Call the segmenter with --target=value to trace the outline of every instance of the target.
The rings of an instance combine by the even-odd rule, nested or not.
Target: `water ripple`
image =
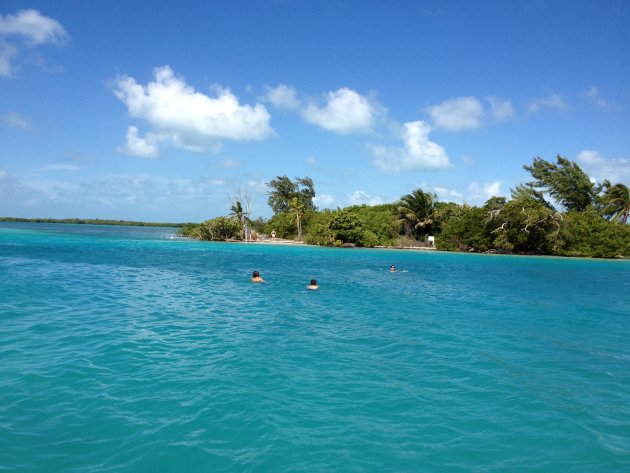
[[[164,238],[163,231],[124,229],[58,231],[45,226],[37,230],[0,232],[0,426],[0,471],[94,472],[131,471],[624,471],[630,469],[630,374],[629,370],[628,263],[533,258],[210,244]],[[259,269],[268,282],[254,286],[247,280],[253,269]],[[317,293],[304,289],[313,276],[323,286]],[[386,269],[392,262],[403,271],[391,275]]]

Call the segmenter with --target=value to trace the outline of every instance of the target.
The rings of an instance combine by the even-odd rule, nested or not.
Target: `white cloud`
[[[584,150],[577,154],[577,160],[582,164],[589,175],[599,183],[606,179],[610,180],[614,184],[620,182],[630,185],[630,159],[613,159],[607,158],[597,151],[593,150]]]
[[[528,104],[528,110],[530,114],[536,113],[544,109],[554,109],[558,110],[565,111],[570,109],[569,105],[567,104],[562,96],[558,94],[553,94],[546,97],[539,98],[534,100]]]
[[[9,112],[4,115],[0,117],[0,122],[12,128],[23,130],[27,131],[31,129],[29,121],[24,117],[20,114],[16,112]]]
[[[11,60],[18,52],[17,48],[6,42],[2,40],[0,35],[0,77],[9,77],[12,73],[12,69]]]
[[[426,111],[433,121],[436,128],[445,129],[451,131],[459,131],[478,128],[482,125],[482,120],[484,113],[483,105],[474,97],[463,97],[447,100],[437,105],[426,108]]]
[[[62,218],[68,217],[91,218],[108,218],[151,221],[197,222],[229,213],[229,205],[226,200],[225,187],[210,182],[208,177],[200,177],[195,179],[183,178],[164,178],[146,175],[108,175],[95,180],[84,181],[79,183],[53,179],[18,178],[7,175],[0,186],[0,215],[9,215],[19,217],[50,215]]]
[[[607,109],[611,109],[613,108],[611,104],[601,96],[600,92],[597,87],[591,86],[585,91],[584,96],[592,103],[601,108]]]
[[[496,181],[491,183],[486,183],[481,185],[476,182],[472,182],[469,186],[467,190],[467,195],[470,201],[474,203],[481,204],[485,203],[488,199],[494,196],[502,196],[501,185],[501,181]]]
[[[388,147],[380,145],[367,145],[373,154],[373,164],[384,173],[394,173],[402,171],[447,169],[452,166],[443,147],[429,140],[428,137],[431,127],[422,121],[404,123],[400,138],[404,141],[404,147]]]
[[[265,180],[259,179],[248,179],[247,184],[248,188],[253,192],[260,194],[266,194],[268,190],[267,182]]]
[[[0,76],[10,76],[13,71],[11,61],[18,53],[18,44],[23,42],[30,46],[34,46],[46,44],[63,45],[68,42],[69,36],[63,27],[57,20],[41,15],[39,11],[32,9],[18,11],[15,15],[0,16]]]
[[[371,131],[376,119],[377,111],[377,107],[371,103],[367,98],[348,88],[341,88],[336,91],[328,92],[325,98],[325,105],[321,107],[314,103],[311,103],[302,110],[302,116],[304,120],[327,130],[342,134],[365,133]]]
[[[157,143],[159,140],[156,135],[149,133],[146,134],[145,138],[140,137],[138,130],[135,126],[129,126],[127,130],[125,146],[118,148],[118,151],[132,156],[152,158],[159,156],[159,149]]]
[[[438,196],[438,200],[442,201],[451,202],[451,201],[458,202],[463,202],[464,197],[463,194],[455,190],[442,187],[437,186],[439,187],[435,187],[429,188]],[[420,186],[425,188],[428,186]]]
[[[154,81],[144,86],[127,76],[119,77],[114,84],[114,94],[127,106],[130,116],[145,120],[154,128],[154,137],[159,137],[159,141],[169,142],[175,147],[191,151],[203,151],[211,147],[212,143],[222,139],[241,140],[263,140],[274,133],[270,125],[270,116],[263,104],[249,105],[241,105],[236,97],[227,89],[215,87],[217,97],[213,98],[196,91],[182,79],[176,76],[168,65],[154,69]],[[154,141],[145,144],[154,147],[158,144]]]
[[[383,199],[379,196],[371,196],[362,190],[358,190],[346,197],[350,205],[362,205],[364,204],[370,206],[379,205],[383,203]]]
[[[492,96],[486,98],[489,103],[491,111],[493,117],[496,122],[500,122],[505,120],[511,117],[515,114],[514,108],[511,101]]]
[[[54,44],[58,45],[65,44],[69,38],[68,34],[63,27],[58,21],[48,17],[42,16],[39,11],[32,9],[18,11],[17,15],[8,15],[4,16],[0,15],[0,36],[13,37],[20,37],[24,39],[31,45],[42,44]]]
[[[598,166],[604,163],[605,159],[598,151],[592,150],[582,150],[577,156],[578,160],[583,163],[589,165],[594,165]]]
[[[335,205],[335,199],[332,195],[328,194],[319,194],[314,197],[312,201],[316,204],[315,205],[321,208],[333,208]]]
[[[262,99],[272,104],[276,108],[280,109],[293,110],[299,108],[300,102],[297,97],[296,91],[293,87],[281,84],[274,88],[266,86],[266,95]]]
[[[310,156],[305,159],[306,164],[313,166],[317,165],[318,163],[317,159],[314,157]]]

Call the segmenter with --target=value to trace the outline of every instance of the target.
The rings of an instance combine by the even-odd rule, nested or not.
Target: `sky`
[[[163,222],[198,222],[229,213],[231,196],[250,194],[252,218],[270,218],[266,183],[278,176],[313,178],[318,208],[393,202],[417,188],[436,194],[440,200],[481,206],[490,196],[510,196],[510,189],[532,178],[523,168],[537,157],[553,162],[558,154],[578,163],[597,183],[605,179],[630,185],[630,3],[626,0],[426,1],[422,0],[362,1],[259,0],[165,1],[3,0],[0,4],[0,216],[115,219]]]

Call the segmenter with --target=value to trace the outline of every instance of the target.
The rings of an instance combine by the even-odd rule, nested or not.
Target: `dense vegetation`
[[[438,250],[532,254],[614,258],[630,256],[630,195],[628,187],[620,183],[613,185],[607,181],[597,186],[577,164],[558,155],[555,164],[536,157],[531,166],[523,166],[532,175],[533,181],[518,185],[512,192],[510,201],[503,197],[492,197],[481,207],[438,201],[436,195],[417,189],[403,196],[395,203],[373,206],[357,206],[318,211],[313,202],[315,195],[313,181],[308,177],[291,180],[286,176],[280,176],[269,182],[268,203],[275,214],[268,220],[251,220],[238,212],[239,202],[233,202],[231,216],[216,218],[198,225],[186,225],[182,231],[183,235],[205,240],[243,239],[243,227],[252,230],[253,239],[259,234],[270,235],[274,232],[277,238],[292,239],[323,246],[361,246],[366,247],[389,246],[404,247],[425,245],[427,235],[435,235]]]

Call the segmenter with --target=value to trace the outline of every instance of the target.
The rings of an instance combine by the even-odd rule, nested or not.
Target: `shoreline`
[[[318,245],[309,244],[300,241],[275,238],[277,239],[270,239],[250,241],[234,240],[227,240],[225,242],[250,244],[275,245],[287,245],[317,247],[348,249],[360,248],[363,249],[382,249],[401,250],[424,251],[438,251],[437,247],[396,247],[392,246],[360,247],[329,247]]]
[[[259,240],[246,242],[241,240],[224,240],[225,243],[256,244],[274,246],[298,246],[315,248],[342,249],[353,250],[351,249],[372,250],[383,250],[420,252],[424,251],[441,253],[456,254],[478,255],[504,257],[532,257],[547,258],[570,259],[575,260],[580,259],[592,261],[628,261],[630,258],[624,257],[603,258],[579,256],[554,255],[538,254],[513,253],[495,252],[490,251],[486,252],[452,251],[441,250],[435,247],[389,247],[385,246],[369,247],[331,247],[319,245],[308,244],[304,242],[276,238],[275,240]]]
[[[608,261],[629,261],[630,257],[623,256],[609,257],[593,257],[577,255],[562,255],[517,253],[490,251],[483,252],[467,251],[451,251],[441,250],[436,247],[401,247],[387,246],[365,247],[329,247],[318,245],[314,245],[294,240],[277,238],[273,239],[266,238],[254,241],[230,240],[222,240],[226,243],[235,243],[283,246],[300,246],[318,248],[328,248],[351,249],[355,248],[423,252],[422,251],[478,255],[499,256],[520,256],[569,259],[578,259]],[[144,222],[133,222],[120,220],[112,221],[97,219],[93,221],[84,220],[79,222],[75,221],[81,219],[68,219],[52,221],[53,219],[32,219],[9,217],[0,217],[0,223],[33,223],[56,224],[65,225],[69,224],[107,226],[120,226],[143,227],[166,228],[182,228],[179,224],[158,223]],[[193,241],[205,241],[186,237],[181,238]]]

